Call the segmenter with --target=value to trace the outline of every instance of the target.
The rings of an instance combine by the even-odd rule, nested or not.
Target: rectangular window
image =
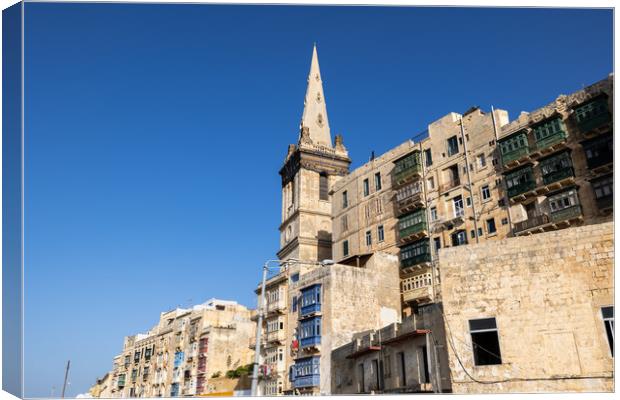
[[[424,152],[425,160],[425,164],[427,167],[432,165],[433,161],[432,160],[432,154],[431,149],[425,149]]]
[[[345,257],[349,255],[349,245],[348,240],[344,240],[346,241],[343,241],[343,256]]]
[[[482,186],[481,191],[483,201],[487,201],[487,200],[491,199],[491,195],[490,190],[488,185],[484,185],[486,186]]]
[[[438,252],[441,247],[441,241],[440,237],[437,237],[433,239],[434,247],[434,253],[437,254],[438,254]]]
[[[483,234],[483,231],[481,227],[479,228],[478,229],[478,235],[480,238]]]
[[[434,179],[435,178],[431,177],[427,179],[428,186],[428,190],[433,190],[435,187],[434,183]]]
[[[498,332],[495,318],[488,318],[482,319],[469,320],[469,325],[475,365],[479,366],[484,365],[494,365],[502,363],[501,356]]]
[[[369,194],[369,181],[368,179],[364,179],[363,184],[363,194],[364,196],[368,196]]]
[[[348,230],[348,220],[347,215],[343,215],[341,219],[342,231],[344,232]]]
[[[372,244],[372,236],[371,231],[366,231],[365,237],[367,246],[371,246]]]
[[[296,312],[297,310],[298,299],[297,296],[293,296],[292,301],[292,312]]]
[[[459,152],[458,141],[456,136],[453,136],[447,139],[447,151],[448,157],[449,157]]]
[[[322,200],[329,200],[328,189],[328,177],[326,173],[321,173],[319,177],[319,199]]]
[[[496,227],[494,218],[492,218],[486,220],[487,234],[492,234],[496,232]]]
[[[463,245],[467,244],[466,231],[464,230],[459,230],[461,231],[454,232],[451,236],[452,241],[452,245],[455,246]]]
[[[614,306],[609,306],[601,308],[602,316],[608,341],[612,357],[614,356],[613,348],[614,346]]]
[[[453,204],[454,216],[456,217],[460,217],[464,215],[463,201],[462,196],[461,197],[460,195],[453,198]]]
[[[378,228],[378,242],[383,242],[384,240],[384,229],[383,225],[379,225]]]
[[[437,211],[436,207],[431,207],[430,211],[431,213],[431,221],[436,221],[438,218]]]
[[[471,197],[467,197],[466,199],[466,203],[467,207],[471,207],[472,206],[472,202]]]
[[[348,194],[346,190],[342,192],[342,208],[344,208],[348,207]]]
[[[423,363],[423,373],[422,377],[423,379],[423,383],[430,383],[430,370],[428,360],[428,355],[427,348],[426,346],[422,346],[421,357],[422,355]]]
[[[472,239],[475,238],[476,234],[475,236],[475,230],[471,230],[470,233],[470,235]]]
[[[596,199],[600,200],[601,199],[613,197],[613,176],[611,175],[595,180],[594,179],[591,183]]]
[[[382,188],[381,181],[381,175],[378,171],[378,173],[375,173],[375,187],[376,191],[382,190],[380,189]]]
[[[484,168],[486,165],[486,159],[484,154],[480,154],[477,156],[478,164],[478,168]]]

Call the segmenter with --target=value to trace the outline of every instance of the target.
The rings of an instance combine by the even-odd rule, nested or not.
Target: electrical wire
[[[449,325],[449,323],[441,307],[440,311],[446,324],[448,336],[448,341],[456,359],[457,359],[458,363],[468,377],[474,382],[482,384],[494,384],[514,382],[533,381],[550,381],[572,379],[582,379],[613,378],[613,373],[609,375],[576,376],[562,377],[551,377],[529,378],[511,378],[500,380],[480,380],[474,377],[465,367],[455,348],[453,340],[452,331]],[[475,345],[479,348],[490,354],[494,355],[495,357],[500,358],[499,356],[479,345]],[[461,342],[469,347],[469,344],[461,340]],[[557,390],[557,388],[553,388],[553,390]],[[521,369],[517,366],[518,369]]]

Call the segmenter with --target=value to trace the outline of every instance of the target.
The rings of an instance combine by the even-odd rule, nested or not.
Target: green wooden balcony
[[[408,227],[399,231],[399,236],[401,239],[406,237],[412,235],[428,230],[426,221],[423,221],[419,223]]]
[[[567,138],[567,134],[564,130],[560,130],[554,134],[546,137],[536,142],[536,149],[541,150],[545,149],[555,144],[559,143],[563,141]]]
[[[421,175],[422,169],[420,164],[414,164],[394,174],[394,179],[397,185],[402,183],[416,176]]]
[[[551,220],[554,222],[560,222],[577,218],[583,215],[582,210],[580,205],[575,205],[570,207],[569,207],[562,210],[551,213]]]
[[[522,183],[518,185],[512,187],[507,190],[508,194],[508,197],[514,197],[532,190],[535,188],[535,181],[531,180]]]
[[[552,183],[560,181],[566,178],[575,176],[573,168],[564,168],[559,170],[555,171],[543,176],[543,181],[546,186]]]
[[[431,256],[429,252],[422,254],[416,256],[401,260],[401,268],[405,268],[413,266],[419,264],[429,262],[431,262]]]
[[[505,166],[507,164],[511,162],[519,159],[529,154],[529,148],[530,147],[526,146],[510,152],[506,154],[502,154],[501,156],[503,165]]]
[[[594,100],[575,108],[575,119],[579,128],[583,133],[587,133],[611,122],[611,114],[609,113],[607,99],[605,98],[598,98]]]
[[[607,123],[611,122],[611,115],[608,113],[595,116],[582,120],[578,122],[578,126],[581,131],[585,133],[589,132],[607,124]]]

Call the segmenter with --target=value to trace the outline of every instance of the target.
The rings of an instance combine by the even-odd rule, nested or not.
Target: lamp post
[[[286,265],[293,263],[294,264],[307,264],[317,266],[325,266],[334,264],[334,260],[326,259],[320,262],[316,261],[310,261],[291,258],[284,260],[267,260],[264,264],[262,270],[261,292],[260,299],[260,303],[258,308],[258,312],[255,349],[255,358],[253,368],[251,391],[251,396],[257,396],[258,382],[258,371],[260,360],[262,325],[266,309],[266,297],[265,292],[268,269],[277,267],[270,266],[273,262],[278,264],[277,268],[281,268],[283,264]]]

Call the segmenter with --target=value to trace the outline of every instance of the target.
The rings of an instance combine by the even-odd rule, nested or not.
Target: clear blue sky
[[[612,73],[612,12],[607,10],[283,7],[180,5],[26,4],[25,271],[25,367],[27,396],[48,396],[53,385],[58,396],[66,360],[72,359],[70,396],[83,392],[109,369],[125,335],[145,331],[155,323],[161,311],[218,297],[255,307],[254,288],[260,278],[260,264],[277,253],[280,212],[280,169],[289,143],[297,140],[312,46],[317,41],[332,134],[342,133],[355,167],[366,161],[373,149],[379,154],[424,130],[427,124],[451,111],[462,112],[474,105],[507,109],[512,118]]]

